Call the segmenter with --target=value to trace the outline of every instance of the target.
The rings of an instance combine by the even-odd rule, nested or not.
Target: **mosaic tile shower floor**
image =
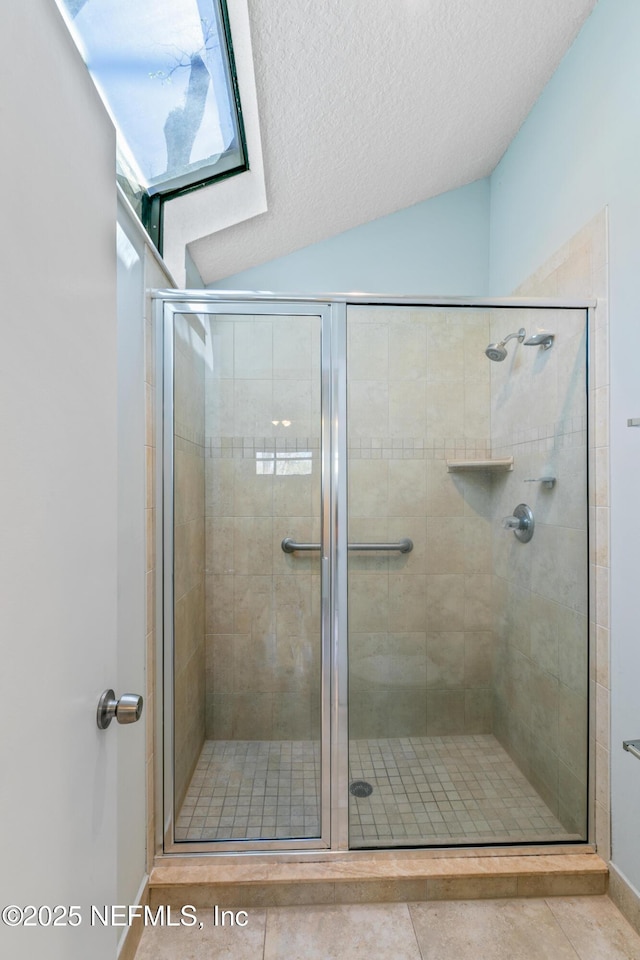
[[[352,847],[465,843],[489,843],[579,839],[569,834],[494,737],[490,734],[350,741],[350,777],[367,780],[374,788],[370,798],[350,800],[350,843]]]
[[[422,846],[430,844],[564,841],[581,839],[576,835],[568,833],[492,735],[351,740],[350,746],[350,780],[366,780],[373,788],[370,797],[350,797],[350,847]],[[320,744],[309,741],[206,741],[176,823],[176,839],[192,841],[254,839],[312,838],[319,835]]]

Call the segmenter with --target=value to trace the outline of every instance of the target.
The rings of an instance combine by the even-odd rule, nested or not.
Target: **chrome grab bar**
[[[348,543],[348,549],[358,551],[398,551],[402,553],[408,553],[412,551],[413,547],[413,541],[409,538],[405,538],[396,542]],[[287,553],[301,552],[320,551],[321,547],[320,543],[299,543],[293,540],[293,538],[287,537],[282,540],[281,545],[283,551]]]

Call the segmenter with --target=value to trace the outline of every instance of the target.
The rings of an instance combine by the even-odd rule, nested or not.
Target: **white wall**
[[[638,694],[640,647],[637,638],[637,585],[640,568],[640,517],[634,509],[640,465],[640,430],[626,428],[626,418],[640,416],[640,379],[637,372],[640,343],[637,278],[640,274],[638,227],[640,220],[640,57],[640,6],[636,0],[601,0],[491,178],[491,291],[504,294],[517,286],[602,207],[609,206],[609,229],[611,408],[611,767],[613,863],[640,891],[640,832],[637,828],[637,812],[640,807],[640,763],[622,750],[621,740],[640,737],[640,698]]]
[[[347,291],[385,292],[399,294],[464,295],[481,295],[486,292],[488,273],[488,180],[480,180],[473,183],[376,220],[209,285],[213,289],[256,290],[292,293],[319,293]]]
[[[0,89],[3,97],[0,166],[3,200],[0,258],[3,298],[0,326],[0,437],[2,445],[1,493],[0,614],[3,660],[0,675],[3,730],[0,740],[2,856],[0,901],[4,904],[81,904],[111,902],[115,894],[116,738],[96,727],[95,716],[99,693],[115,679],[117,616],[117,382],[114,131],[52,0],[4,4]],[[14,958],[113,958],[117,931],[92,928],[86,923],[79,928],[27,930],[0,926],[0,954]]]
[[[143,724],[99,731],[94,718],[101,690],[144,692],[145,596],[144,509],[144,288],[140,243],[123,217],[116,251],[115,134],[108,117],[53,0],[32,0],[3,10],[5,52],[0,63],[4,149],[0,155],[0,175],[4,188],[0,259],[5,303],[0,318],[0,504],[3,547],[0,553],[0,634],[3,639],[3,667],[0,679],[4,724],[0,747],[0,818],[3,828],[0,900],[4,904],[78,904],[84,920],[79,928],[27,930],[0,925],[0,954],[16,958],[113,960],[122,929],[89,926],[88,904],[132,903],[145,873],[145,741]]]

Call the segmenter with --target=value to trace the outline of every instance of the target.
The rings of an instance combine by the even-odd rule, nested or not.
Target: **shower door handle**
[[[407,553],[413,551],[413,541],[408,537],[396,542],[348,543],[348,549],[358,551],[398,551],[402,553]],[[281,545],[282,550],[287,553],[302,552],[320,551],[321,547],[320,543],[300,543],[293,540],[293,538],[287,537],[282,540]]]

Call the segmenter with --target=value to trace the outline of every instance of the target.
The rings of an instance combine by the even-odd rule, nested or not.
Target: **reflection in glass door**
[[[247,839],[266,846],[327,845],[328,816],[323,815],[323,792],[328,795],[328,742],[323,759],[323,722],[326,727],[329,713],[322,701],[328,586],[321,584],[321,547],[325,542],[322,496],[322,316],[318,308],[292,315],[263,308],[229,305],[214,312],[210,304],[168,307],[167,338],[173,329],[173,577],[173,745],[175,842],[211,842],[227,849]],[[297,549],[298,543],[315,549]]]

